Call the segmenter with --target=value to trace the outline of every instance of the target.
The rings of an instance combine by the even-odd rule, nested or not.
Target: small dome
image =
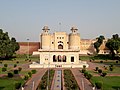
[[[51,30],[47,27],[49,26],[44,26],[42,30]]]
[[[77,27],[74,26],[70,29],[73,30],[78,30]]]

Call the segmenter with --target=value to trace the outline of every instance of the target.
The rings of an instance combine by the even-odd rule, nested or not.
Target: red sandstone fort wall
[[[19,41],[20,49],[15,53],[20,54],[28,54],[28,51],[29,49],[29,53],[30,54],[34,53],[32,52],[34,51],[38,51],[38,50],[40,47],[40,42],[29,42],[30,43],[28,44],[28,43],[28,42],[20,42]],[[29,48],[28,50],[28,47],[28,46],[29,45]]]
[[[94,41],[91,40],[81,40],[81,45],[80,48],[81,48],[81,50],[88,50],[88,51],[93,52],[94,51],[94,46],[93,46]],[[19,42],[19,45],[20,45],[20,49],[16,52],[17,54],[28,54],[28,42]],[[40,42],[29,42],[29,54],[32,54],[34,51],[38,51],[38,50],[41,46],[40,46]],[[105,47],[105,43],[104,43],[100,46],[100,50],[102,50],[102,52],[104,52],[104,50],[109,50]],[[105,52],[106,52],[106,51]]]

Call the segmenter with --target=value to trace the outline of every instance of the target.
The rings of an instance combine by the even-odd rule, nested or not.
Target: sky
[[[79,34],[80,32],[80,37],[83,39],[94,39],[99,36],[102,35],[106,37],[104,38],[111,38],[113,34],[119,34],[120,36],[120,0],[0,0],[0,27],[4,32],[8,32],[10,37],[15,37],[17,41],[21,42],[26,41],[27,41],[28,38],[30,42],[36,41],[34,42],[39,41],[40,33],[42,33],[42,30],[43,26],[47,25],[50,29],[50,33],[53,33],[57,31],[64,31],[68,33],[68,34],[72,32],[70,30],[72,26],[76,26],[78,29]]]

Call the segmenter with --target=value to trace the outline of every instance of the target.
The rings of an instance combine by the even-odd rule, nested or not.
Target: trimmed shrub
[[[108,67],[113,67],[113,64],[112,64]]]
[[[4,67],[8,67],[8,64],[4,64]]]
[[[102,82],[96,82],[95,85],[97,88],[97,89],[101,89],[103,85]]]
[[[20,71],[23,69],[20,67],[17,69]]]
[[[89,80],[92,78],[92,74],[87,74],[86,78]]]
[[[113,71],[113,67],[109,67],[109,70],[112,71]]]
[[[119,63],[119,61],[116,61],[116,63]]]
[[[100,63],[103,63],[103,61],[100,61]]]
[[[88,74],[88,72],[86,70],[84,73],[85,78]]]
[[[83,74],[86,70],[87,69],[82,69],[81,73],[82,72]]]
[[[29,77],[33,76],[32,75],[32,73],[30,72],[28,72]]]
[[[19,62],[20,61],[15,62],[18,64]]]
[[[8,68],[4,67],[2,68],[2,72],[4,72],[8,70],[6,69]]]
[[[107,67],[104,67],[105,70],[107,70]]]
[[[102,73],[102,70],[100,69],[98,69],[98,73]]]
[[[114,67],[113,69],[113,65],[112,63],[109,67],[109,70],[112,71],[113,71]]]
[[[106,71],[105,73],[104,71],[101,76],[104,77],[107,75]]]
[[[21,85],[21,84],[22,83],[18,82],[16,83],[15,84],[15,89],[20,89]]]
[[[9,72],[8,75],[9,78],[12,78],[13,77],[13,73]]]
[[[34,74],[38,71],[35,70],[31,70],[32,74]]]
[[[0,61],[0,64],[2,64],[2,61]]]
[[[96,66],[95,71],[98,71],[99,67],[97,67]]]
[[[86,69],[86,65],[83,65],[83,69]]]
[[[24,77],[24,80],[28,80],[29,78],[28,74],[27,76],[26,74]]]
[[[16,63],[15,65],[14,63],[14,68],[17,67]]]
[[[20,72],[18,70],[14,70],[14,74],[18,74]]]

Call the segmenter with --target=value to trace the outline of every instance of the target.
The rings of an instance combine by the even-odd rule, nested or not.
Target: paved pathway
[[[55,72],[52,84],[51,89],[52,90],[62,90],[62,70],[55,70]]]
[[[83,75],[79,70],[80,69],[71,69],[72,72],[81,90],[92,90],[92,88],[93,88],[91,84]]]
[[[29,80],[28,81],[25,85],[24,90],[36,90],[36,89],[39,84],[42,77],[47,70],[48,69],[39,69],[37,73],[33,75],[31,79]]]

